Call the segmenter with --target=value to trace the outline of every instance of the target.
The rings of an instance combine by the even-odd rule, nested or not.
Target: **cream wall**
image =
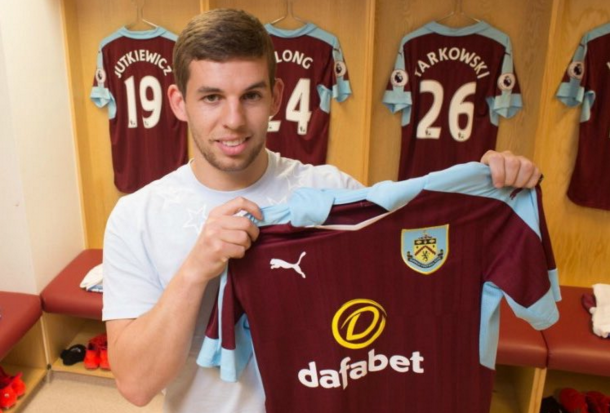
[[[6,0],[0,3],[0,118],[0,166],[0,187],[2,200],[0,204],[0,266],[2,273],[0,277],[0,290],[38,293],[84,246],[84,241],[73,131],[70,115],[70,102],[62,27],[60,2],[53,0]]]
[[[11,110],[8,97],[8,88],[5,64],[2,33],[0,28],[0,195],[0,264],[3,269],[3,275],[0,279],[0,290],[10,290],[26,292],[35,290],[33,271],[33,267],[29,251],[29,239],[28,232],[23,230],[27,228],[27,220],[24,205],[23,188],[20,175],[14,172],[19,170],[19,163],[12,125]],[[13,277],[12,274],[21,274],[21,277]]]

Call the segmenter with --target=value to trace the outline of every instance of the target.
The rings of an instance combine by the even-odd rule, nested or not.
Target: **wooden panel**
[[[610,5],[604,0],[589,0],[576,2],[557,0],[554,21],[554,27],[549,35],[552,43],[549,51],[541,99],[544,104],[540,116],[541,122],[537,137],[535,159],[542,169],[545,175],[543,186],[547,221],[551,235],[561,283],[566,285],[589,286],[597,282],[610,283],[610,245],[608,238],[610,231],[610,212],[578,206],[568,200],[566,193],[576,157],[580,107],[571,109],[562,104],[554,97],[565,70],[582,36],[588,31],[610,20]]]
[[[11,350],[2,360],[3,364],[9,364],[13,365],[26,366],[31,368],[46,369],[47,364],[42,337],[43,331],[41,326],[41,322],[39,319],[32,327]]]
[[[499,151],[507,149],[533,158],[535,138],[538,121],[540,85],[544,72],[544,54],[539,50],[546,50],[548,29],[550,22],[550,11],[552,3],[542,0],[533,1],[519,0],[512,2],[502,2],[501,8],[495,0],[472,0],[464,2],[463,10],[469,15],[485,21],[509,35],[513,46],[515,66],[522,90],[525,109],[509,120],[501,119],[497,147]],[[445,0],[386,0],[377,2],[376,25],[375,57],[371,138],[370,168],[369,173],[371,183],[386,179],[397,179],[400,151],[400,114],[392,115],[380,102],[402,37],[430,21],[444,17],[453,10],[454,2]],[[462,20],[443,20],[444,24],[455,27],[473,23]]]
[[[35,394],[35,389],[47,374],[47,362],[44,349],[43,340],[43,329],[40,319],[13,348],[0,362],[0,364],[7,374],[12,375],[22,373],[22,378],[26,387],[26,392],[23,397],[20,397],[17,402],[11,409],[11,411],[19,411],[22,406],[26,405],[28,399]]]
[[[538,413],[540,409],[540,403],[546,372],[546,370],[537,368],[508,366],[498,365],[496,368],[496,374],[492,401],[491,412],[496,413],[505,412]]]
[[[72,341],[85,324],[86,320],[79,318],[57,314],[47,313],[43,313],[43,317],[44,331],[47,349],[48,359],[49,364],[52,364],[59,359],[62,351],[70,346]]]
[[[497,413],[516,413],[520,411],[519,408],[518,396],[516,387],[512,377],[515,367],[507,366],[497,366],[492,397],[490,412]]]
[[[123,0],[64,0],[64,10],[71,91],[72,95],[79,167],[82,185],[82,200],[87,237],[87,248],[101,248],[106,220],[121,194],[114,186],[107,109],[98,109],[89,99],[96,63],[97,49],[101,40],[123,26],[136,21],[136,9],[131,1]],[[190,18],[199,12],[199,4],[197,0],[183,1],[176,3],[163,0],[148,0],[145,5],[143,12],[145,18],[176,33],[180,32]]]
[[[561,371],[548,371],[546,382],[544,388],[543,397],[554,396],[558,399],[559,391],[564,388],[570,387],[582,392],[596,390],[610,396],[610,380],[606,377],[580,374]]]

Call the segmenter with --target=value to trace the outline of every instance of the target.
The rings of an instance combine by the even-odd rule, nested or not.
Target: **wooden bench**
[[[26,392],[11,409],[16,411],[33,394],[36,387],[46,377],[47,369],[47,362],[44,349],[43,333],[41,325],[42,308],[39,295],[0,291],[0,363],[7,374],[12,375],[21,374],[21,378],[25,384]]]
[[[534,329],[525,321],[516,317],[504,299],[502,300],[501,307],[500,335],[498,345],[497,364],[516,366],[521,366],[541,368],[546,368],[548,355],[546,343],[541,332]]]
[[[67,264],[43,290],[40,295],[41,299],[48,347],[48,351],[52,372],[58,371],[78,374],[98,376],[112,378],[111,372],[103,370],[88,370],[80,363],[69,366],[64,365],[60,357],[61,351],[76,344],[86,345],[89,339],[106,331],[102,319],[103,294],[96,292],[88,292],[80,287],[80,283],[89,271],[102,262],[102,249],[87,249],[78,254],[72,261]]]
[[[50,313],[67,315],[96,320],[101,320],[102,316],[102,294],[93,292],[88,292],[79,287],[84,276],[94,267],[102,262],[102,249],[88,249],[83,251],[60,272],[46,287],[41,293],[42,307],[45,312]]]
[[[543,336],[547,344],[548,350],[548,369],[610,377],[610,339],[604,339],[595,335],[592,330],[591,315],[584,308],[581,302],[581,298],[584,293],[592,294],[592,288],[561,286],[562,300],[557,304],[561,315],[558,323],[543,332]]]
[[[557,400],[560,390],[566,388],[573,388],[583,392],[595,390],[610,396],[610,343],[610,339],[604,339],[597,336],[593,333],[591,315],[583,306],[581,300],[584,293],[592,293],[592,288],[561,286],[562,300],[557,304],[561,315],[558,323],[543,332],[543,336],[546,342],[548,350],[548,366],[543,393],[543,397],[554,396]]]
[[[35,325],[42,315],[42,311],[41,302],[39,296],[30,294],[0,291],[0,360],[2,360],[13,348],[30,330]]]

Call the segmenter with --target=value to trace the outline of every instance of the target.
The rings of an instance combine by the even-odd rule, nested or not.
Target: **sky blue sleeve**
[[[108,113],[109,119],[115,119],[117,110],[116,101],[112,93],[107,86],[108,76],[106,68],[104,67],[103,50],[106,45],[121,36],[118,31],[102,40],[98,49],[96,64],[96,70],[94,78],[94,84],[90,94],[90,98],[96,106],[100,108],[108,106]]]
[[[511,41],[508,35],[492,27],[490,27],[481,34],[492,39],[501,44],[504,48],[504,53],[500,72],[498,76],[497,84],[496,88],[497,92],[495,96],[487,98],[487,102],[490,109],[490,120],[495,126],[499,125],[499,117],[510,118],[514,116],[523,106],[522,94],[514,91],[515,86],[517,86],[518,82],[514,68],[512,45]],[[503,84],[508,81],[508,84]]]
[[[381,102],[393,113],[402,112],[401,121],[402,126],[409,124],[411,116],[412,100],[412,95],[410,90],[404,87],[409,83],[409,75],[406,70],[406,63],[404,53],[404,46],[411,37],[407,36],[402,41],[397,54],[393,70],[390,76],[389,84],[393,87],[385,91]]]
[[[564,104],[569,107],[575,107],[582,104],[580,122],[585,122],[589,120],[591,115],[591,110],[596,98],[596,94],[594,90],[589,90],[583,82],[588,68],[587,61],[588,43],[596,34],[595,30],[586,34],[583,37],[573,56],[556,94],[556,97]]]

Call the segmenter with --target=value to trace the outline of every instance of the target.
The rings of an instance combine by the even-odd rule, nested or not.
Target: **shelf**
[[[3,363],[1,363],[6,372],[11,375],[14,375],[20,372],[22,373],[22,379],[26,386],[26,393],[17,401],[16,405],[9,409],[9,412],[16,412],[34,392],[36,388],[44,379],[47,373],[47,370],[43,368],[35,368]]]
[[[511,375],[504,366],[498,366],[495,379],[490,412],[497,413],[515,413],[520,411],[517,400],[514,384],[511,379]]]
[[[57,358],[52,364],[51,369],[54,371],[65,372],[84,375],[114,379],[112,372],[98,368],[90,370],[85,368],[82,362],[69,366],[64,365],[62,358]],[[79,344],[86,345],[90,339],[104,332],[105,328],[103,322],[99,321],[87,320],[78,331],[66,348],[69,348],[74,345]]]
[[[561,371],[550,371],[547,372],[547,377],[544,388],[544,397],[552,395],[557,396],[557,394],[562,388],[570,387],[583,392],[596,390],[610,396],[610,377],[597,376]]]

